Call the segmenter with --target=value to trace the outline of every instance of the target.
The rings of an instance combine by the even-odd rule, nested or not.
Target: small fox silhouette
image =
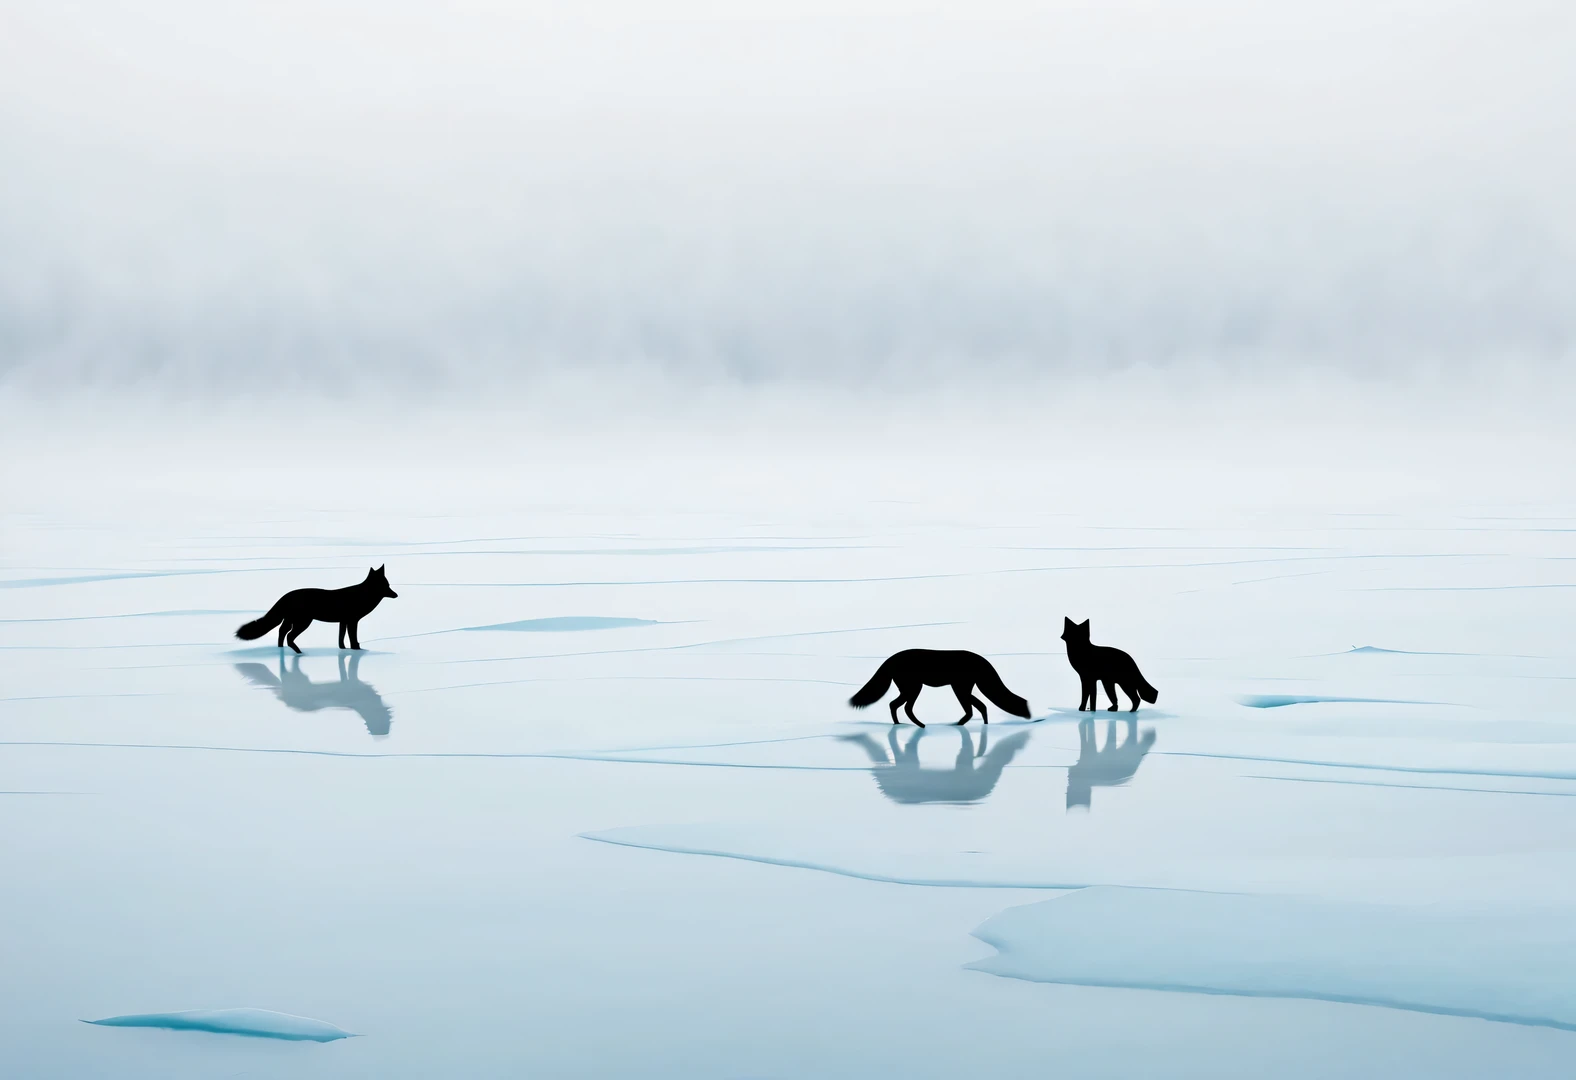
[[[855,708],[864,708],[880,700],[894,682],[900,694],[890,704],[893,725],[898,723],[897,710],[901,705],[915,726],[924,727],[913,712],[913,704],[924,686],[951,686],[965,712],[958,725],[967,724],[977,706],[984,724],[989,722],[986,706],[971,693],[976,686],[993,703],[1010,714],[1026,718],[1030,716],[1028,702],[1008,690],[988,660],[973,652],[912,649],[896,653],[883,662],[869,681],[848,700]]]
[[[1137,711],[1141,699],[1151,704],[1157,702],[1158,692],[1143,677],[1131,656],[1122,650],[1090,644],[1090,620],[1075,624],[1064,616],[1064,629],[1061,636],[1065,643],[1069,661],[1081,679],[1082,687],[1079,711],[1097,709],[1097,684],[1102,684],[1111,703],[1107,711],[1118,711],[1118,702],[1115,689],[1118,684],[1132,701],[1131,711]]]
[[[279,647],[288,646],[299,655],[301,651],[295,638],[315,620],[339,624],[339,648],[344,649],[347,631],[353,650],[359,650],[358,623],[378,605],[382,598],[398,598],[389,585],[384,566],[369,570],[365,579],[358,584],[337,590],[301,589],[288,592],[263,616],[238,628],[235,635],[242,640],[255,640],[279,626]]]

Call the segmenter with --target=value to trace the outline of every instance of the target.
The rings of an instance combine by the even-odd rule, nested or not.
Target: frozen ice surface
[[[1040,903],[1009,909],[985,922],[974,934],[998,950],[998,955],[970,964],[973,969],[1029,981],[1258,997],[1301,998],[1384,1007],[1576,1031],[1576,994],[1570,974],[1576,969],[1576,932],[1566,912],[1539,917],[1450,913],[1433,908],[1407,908],[1252,895],[1094,887]]]
[[[125,1015],[84,1022],[99,1026],[150,1028],[227,1034],[294,1041],[328,1042],[354,1037],[351,1033],[319,1020],[266,1010],[240,1008]]]
[[[1518,494],[1482,477],[1311,471],[1295,484],[1244,462],[1192,479],[1159,453],[1091,479],[1057,462],[948,448],[917,468],[912,444],[817,458],[814,448],[731,456],[551,447],[553,470],[410,462],[284,471],[267,456],[144,462],[120,446],[99,447],[61,484],[9,473],[0,576],[0,792],[0,814],[0,1038],[7,1074],[32,1078],[383,1077],[1044,1077],[1567,1076],[1576,1033],[1476,1018],[1570,1020],[1548,965],[1570,963],[1565,920],[1576,875],[1576,735],[1567,589],[1505,587],[1571,582],[1576,501],[1549,484]],[[884,656],[906,646],[984,652],[1039,719],[951,727],[958,705],[943,688],[918,699],[923,731],[844,704]],[[231,635],[287,589],[355,581],[385,560],[398,594],[361,623],[362,654],[335,650],[332,626],[309,629],[300,658]],[[328,1046],[87,1026],[133,1003],[263,1002],[364,1035]],[[1166,704],[1135,713],[1076,713],[1078,685],[1056,641],[1063,616],[1093,619],[1096,640],[1131,651]],[[1248,695],[1314,700],[1296,708],[1242,708]],[[1037,982],[982,973],[1016,963]],[[981,926],[1008,948],[1001,955],[971,935]],[[1440,1014],[1344,1003],[1383,999]],[[871,1037],[898,1012],[898,1034]]]

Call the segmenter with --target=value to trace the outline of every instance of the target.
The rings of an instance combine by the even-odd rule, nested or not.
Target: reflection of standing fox
[[[398,598],[389,585],[384,566],[369,570],[365,579],[358,584],[337,590],[301,589],[286,593],[263,617],[243,625],[235,633],[242,640],[253,640],[261,637],[277,625],[279,629],[279,648],[287,645],[298,654],[302,651],[296,644],[296,637],[315,620],[339,624],[339,647],[343,650],[348,630],[351,650],[359,650],[358,623],[378,605],[382,598]]]
[[[361,716],[369,734],[376,738],[386,738],[390,732],[392,711],[375,689],[359,678],[360,655],[350,655],[347,667],[345,654],[338,655],[339,682],[317,683],[301,670],[299,657],[292,657],[289,670],[281,653],[277,676],[264,665],[255,663],[242,663],[234,666],[250,683],[270,689],[282,703],[292,710],[310,712],[328,708],[346,708]]]
[[[1091,645],[1089,620],[1076,624],[1064,616],[1064,630],[1061,636],[1066,645],[1068,659],[1081,679],[1082,689],[1079,711],[1097,709],[1097,684],[1102,684],[1111,703],[1108,711],[1117,711],[1118,703],[1115,688],[1119,685],[1132,701],[1131,711],[1137,711],[1141,699],[1151,704],[1157,702],[1158,692],[1143,677],[1131,656],[1120,649]]]
[[[924,727],[913,712],[913,704],[924,686],[950,686],[966,712],[957,725],[967,724],[977,706],[985,723],[989,723],[986,706],[971,693],[976,686],[993,703],[1010,714],[1026,718],[1030,716],[1028,702],[1008,690],[989,661],[974,652],[909,649],[895,654],[883,662],[871,679],[849,699],[850,706],[863,709],[881,699],[891,684],[896,683],[900,695],[890,703],[893,724],[898,724],[897,710],[901,705],[914,725]]]
[[[1120,786],[1132,778],[1156,739],[1156,732],[1152,728],[1140,734],[1135,719],[1125,720],[1126,734],[1125,741],[1118,745],[1115,719],[1109,722],[1105,747],[1102,751],[1098,746],[1093,718],[1084,718],[1079,725],[1080,752],[1078,761],[1069,768],[1066,804],[1069,809],[1076,806],[1090,807],[1092,800],[1092,788],[1096,786]]]

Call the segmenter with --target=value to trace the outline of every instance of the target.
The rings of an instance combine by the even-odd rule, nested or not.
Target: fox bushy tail
[[[856,708],[864,708],[880,700],[886,693],[892,682],[891,666],[893,662],[890,658],[882,663],[870,680],[849,699],[849,704]]]
[[[1025,699],[1011,692],[1005,685],[993,667],[987,663],[976,679],[976,685],[988,700],[1007,713],[1027,719],[1031,715],[1028,703]]]
[[[280,624],[283,620],[283,601],[281,598],[264,616],[243,625],[236,630],[236,638],[243,640],[254,640],[263,636]]]
[[[1140,676],[1137,686],[1140,698],[1146,703],[1153,704],[1157,702],[1158,695],[1158,691]]]

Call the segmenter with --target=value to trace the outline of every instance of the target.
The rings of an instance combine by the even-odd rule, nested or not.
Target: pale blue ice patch
[[[966,966],[996,975],[1035,982],[1239,996],[1322,1000],[1576,1031],[1576,997],[1569,974],[1576,969],[1576,925],[1554,914],[1453,913],[1430,908],[1390,906],[1279,896],[1097,886],[999,913],[974,932],[999,953]]]
[[[100,1026],[154,1028],[183,1031],[194,1031],[294,1041],[329,1042],[356,1036],[330,1023],[315,1019],[261,1009],[240,1008],[123,1015],[84,1022]]]

